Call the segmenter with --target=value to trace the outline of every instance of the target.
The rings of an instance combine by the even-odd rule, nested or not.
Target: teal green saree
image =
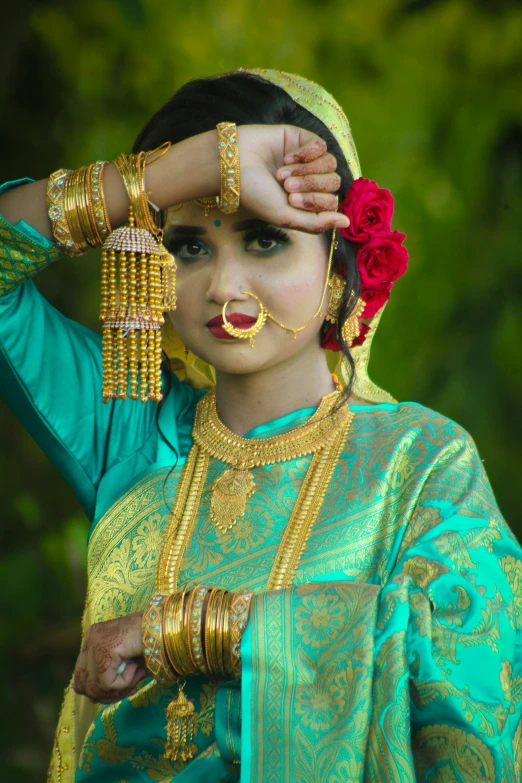
[[[522,551],[500,514],[472,438],[454,422],[414,402],[355,405],[353,425],[290,589],[266,592],[266,585],[284,529],[297,497],[310,456],[255,469],[256,493],[249,498],[246,516],[223,535],[209,522],[209,492],[203,492],[196,527],[181,562],[180,585],[204,584],[229,589],[248,588],[255,593],[248,626],[242,640],[242,675],[240,681],[216,682],[197,677],[188,679],[186,690],[197,710],[197,757],[186,764],[165,759],[165,709],[174,691],[148,679],[135,695],[112,706],[95,705],[66,688],[49,774],[51,783],[134,783],[145,781],[321,783],[520,781],[522,762]],[[88,543],[88,588],[83,627],[142,609],[154,591],[162,541],[179,478],[190,447],[195,406],[203,393],[173,377],[173,389],[162,408],[159,421],[172,447],[159,438],[154,406],[121,401],[101,404],[100,337],[57,313],[26,278],[55,257],[54,249],[28,227],[1,222],[0,373],[3,398],[72,486],[92,524]],[[255,428],[245,437],[264,438],[286,431],[309,419],[315,409],[307,408]],[[211,459],[206,488],[227,466]]]

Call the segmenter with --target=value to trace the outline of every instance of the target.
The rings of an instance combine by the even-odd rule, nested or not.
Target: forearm
[[[217,131],[213,130],[187,139],[173,146],[157,161],[147,166],[145,174],[145,185],[151,199],[158,207],[165,209],[173,205],[205,196],[216,195],[219,191],[219,157],[217,141]],[[46,192],[48,179],[18,186],[0,194],[0,214],[13,224],[23,219],[43,236],[52,241],[53,235],[47,209]],[[103,188],[105,201],[111,227],[115,228],[125,223],[128,215],[129,200],[121,177],[113,163],[104,169]]]

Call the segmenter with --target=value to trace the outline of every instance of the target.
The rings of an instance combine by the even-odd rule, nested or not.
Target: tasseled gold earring
[[[164,311],[176,308],[175,279],[176,266],[173,258],[150,231],[136,226],[132,206],[130,206],[128,225],[117,229],[109,235],[103,247],[102,256],[102,289],[100,318],[103,322],[102,340],[103,388],[103,401],[107,403],[111,399],[135,399],[161,401],[161,328],[164,322]],[[117,261],[119,265],[119,303],[117,296]]]
[[[334,272],[329,279],[329,294],[327,312],[325,317],[327,321],[337,324],[341,302],[345,284],[345,280],[338,272]],[[365,302],[359,297],[355,309],[343,324],[341,330],[343,338],[350,349],[354,340],[360,335],[361,329],[360,318],[365,307]]]
[[[366,304],[361,298],[359,298],[355,309],[342,325],[341,333],[349,348],[351,348],[354,340],[360,335],[361,329],[360,316],[361,316]]]

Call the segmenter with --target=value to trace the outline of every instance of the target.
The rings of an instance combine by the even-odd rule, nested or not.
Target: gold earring
[[[260,299],[253,293],[246,291],[244,293],[256,299],[260,307],[260,311],[256,321],[249,329],[240,329],[232,325],[227,321],[226,314],[226,308],[230,300],[227,300],[223,306],[222,310],[223,324],[223,329],[232,336],[239,338],[250,340],[251,347],[254,347],[254,338],[260,331],[263,327],[266,321],[267,313]]]
[[[327,307],[326,320],[335,324],[337,321],[345,283],[344,279],[338,272],[334,272],[330,277],[328,282],[329,290],[329,294]]]
[[[359,336],[361,331],[360,316],[361,316],[366,304],[361,298],[359,298],[355,309],[343,324],[341,332],[343,338],[350,349],[354,340]]]

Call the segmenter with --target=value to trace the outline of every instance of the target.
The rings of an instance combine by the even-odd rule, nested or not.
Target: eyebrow
[[[167,230],[168,237],[185,236],[200,236],[206,234],[206,228],[202,226],[179,224],[171,224]],[[241,221],[233,225],[233,231],[240,232],[256,229],[262,229],[272,224],[258,218],[252,219]]]

